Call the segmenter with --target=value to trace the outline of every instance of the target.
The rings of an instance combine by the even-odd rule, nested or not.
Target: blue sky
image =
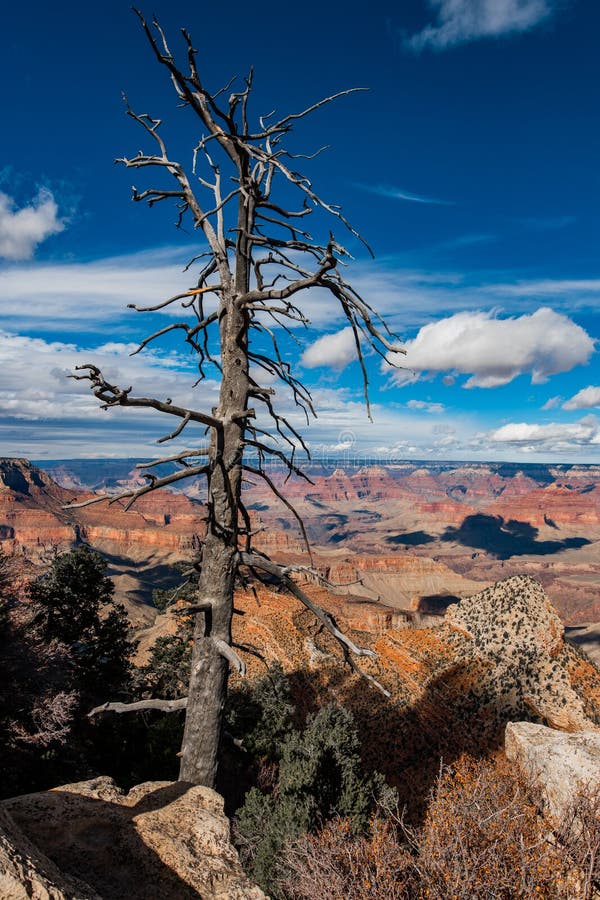
[[[332,105],[300,124],[291,141],[297,151],[332,148],[305,168],[324,199],[337,203],[374,248],[371,261],[351,236],[335,231],[356,257],[347,275],[405,339],[408,370],[382,370],[378,357],[369,358],[374,422],[369,424],[361,399],[360,378],[340,312],[320,296],[305,297],[313,327],[284,349],[314,393],[320,418],[305,432],[315,452],[377,451],[385,457],[600,462],[599,296],[600,84],[597,47],[600,7],[584,0],[426,0],[307,3],[299,6],[157,2],[144,12],[157,14],[175,48],[180,24],[188,27],[199,50],[204,81],[215,88],[255,65],[254,114],[297,111],[322,96],[354,85],[370,88]],[[203,248],[194,233],[174,229],[176,214],[164,204],[151,210],[130,201],[130,185],[140,180],[112,161],[145,145],[141,130],[123,113],[122,90],[136,110],[161,117],[173,154],[190,163],[196,124],[173,103],[172,89],[153,59],[128,3],[105,0],[92,16],[81,3],[12,4],[3,11],[4,40],[0,84],[3,119],[0,165],[0,453],[38,458],[158,455],[156,439],[168,429],[157,417],[99,410],[82,385],[65,377],[77,362],[97,362],[120,383],[210,409],[218,387],[214,377],[195,389],[193,363],[173,340],[132,358],[128,354],[157,323],[127,309],[127,304],[157,301],[193,284],[193,275],[181,273],[184,261]],[[280,392],[281,409],[289,409],[289,397]]]

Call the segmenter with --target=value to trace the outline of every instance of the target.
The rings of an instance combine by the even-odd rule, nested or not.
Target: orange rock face
[[[540,467],[525,471],[509,466],[473,464],[414,465],[403,464],[334,470],[330,475],[311,470],[312,484],[296,477],[285,483],[282,473],[271,474],[304,519],[319,564],[339,582],[355,580],[357,569],[364,585],[340,593],[384,606],[378,616],[394,615],[397,608],[423,612],[439,609],[445,596],[464,597],[486,584],[513,574],[527,573],[539,577],[566,621],[575,624],[600,618],[597,584],[600,577],[600,492],[598,467]],[[127,514],[120,503],[95,505],[77,510],[65,510],[62,506],[82,497],[81,491],[60,486],[26,462],[12,459],[0,462],[0,538],[5,548],[18,552],[34,563],[53,547],[64,549],[83,539],[109,555],[135,595],[137,613],[147,616],[142,604],[156,584],[157,567],[194,554],[204,533],[204,510],[196,497],[202,494],[201,482],[190,486],[190,494],[159,492],[143,496]],[[257,547],[280,560],[306,561],[304,543],[295,519],[260,482],[246,495]],[[107,469],[113,490],[139,485],[139,473],[129,461],[121,472],[112,460]],[[81,474],[70,474],[66,463],[55,470],[66,485],[81,484],[85,471],[90,483],[101,484],[103,469],[87,461]],[[139,590],[130,584],[144,569],[144,583]],[[125,568],[133,560],[135,570]]]
[[[514,519],[527,522],[536,527],[542,527],[550,523],[560,526],[580,526],[600,524],[600,488],[596,487],[589,491],[582,492],[561,484],[553,484],[545,488],[533,490],[507,498],[503,495],[486,509],[490,515],[499,515],[506,519]]]
[[[415,787],[424,794],[423,779],[435,778],[441,754],[447,764],[463,751],[478,752],[501,748],[505,721],[536,718],[563,730],[597,727],[600,720],[600,679],[594,666],[564,641],[561,623],[539,584],[526,576],[504,580],[451,607],[445,619],[437,619],[437,627],[418,627],[407,619],[388,625],[367,620],[371,609],[366,607],[358,618],[353,618],[353,605],[313,584],[304,585],[311,597],[331,612],[356,644],[374,650],[378,657],[357,659],[360,669],[380,683],[392,695],[388,699],[344,665],[339,646],[328,633],[316,627],[313,617],[295,599],[260,586],[256,594],[240,591],[235,604],[245,614],[234,617],[234,637],[239,644],[250,646],[262,656],[244,654],[251,677],[264,675],[265,665],[279,660],[292,677],[299,706],[307,711],[322,703],[334,701],[351,708],[365,740],[365,759],[398,785],[404,801]]]
[[[179,560],[192,556],[204,531],[203,511],[201,505],[182,495],[162,491],[140,499],[139,507],[126,512],[122,503],[92,505],[82,508],[66,508],[70,504],[90,498],[94,494],[62,488],[44,473],[24,460],[0,460],[0,548],[20,559],[23,572],[34,575],[48,562],[52,551],[66,551],[84,540],[108,556],[110,563],[108,572],[115,579],[117,599],[125,603],[134,624],[147,624],[154,618],[155,610],[147,605],[154,587],[162,586],[156,574]]]

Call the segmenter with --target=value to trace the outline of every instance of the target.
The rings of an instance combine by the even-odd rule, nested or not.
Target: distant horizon
[[[501,467],[505,466],[518,469],[547,467],[566,468],[580,467],[585,468],[600,468],[600,462],[562,461],[543,461],[462,459],[423,459],[410,457],[390,459],[367,455],[363,458],[358,455],[346,457],[345,456],[300,460],[301,465],[345,468],[343,466],[357,468],[371,464],[384,466],[409,465],[434,467],[438,466],[480,466]],[[134,465],[140,462],[146,462],[160,457],[139,456],[109,457],[60,457],[53,459],[36,459],[27,457],[5,456],[0,459],[23,459],[40,468],[61,463],[130,463]],[[274,461],[271,468],[285,470]]]

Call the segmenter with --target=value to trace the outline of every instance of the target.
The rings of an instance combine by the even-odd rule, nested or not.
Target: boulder
[[[6,810],[0,810],[0,900],[79,900],[101,900],[98,894],[88,885],[77,879],[66,875],[25,836]]]
[[[217,900],[264,900],[264,893],[249,881],[243,871],[236,851],[230,841],[230,826],[223,810],[223,797],[210,789],[179,782],[151,782],[136,786],[125,795],[107,776],[7,800],[0,804],[31,842],[68,877],[82,879],[93,888],[88,894],[70,892],[23,895],[55,900],[100,897],[104,900],[147,900],[150,896],[165,900],[186,900],[199,897]]]
[[[505,738],[505,751],[508,759],[516,764],[536,795],[544,812],[557,821],[566,813],[580,795],[590,797],[600,789],[600,733],[596,731],[583,731],[576,733],[563,733],[544,726],[527,722],[509,722],[506,727]]]

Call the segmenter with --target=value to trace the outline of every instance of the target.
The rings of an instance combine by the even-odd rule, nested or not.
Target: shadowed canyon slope
[[[251,592],[239,594],[236,604],[245,614],[235,619],[235,639],[255,651],[245,655],[250,675],[262,675],[265,669],[256,652],[269,664],[279,659],[292,678],[298,703],[308,711],[331,699],[351,709],[366,740],[363,748],[367,761],[399,786],[404,801],[417,804],[425,797],[437,774],[440,755],[447,764],[465,751],[477,753],[502,747],[505,722],[525,719],[563,730],[596,729],[600,721],[600,676],[595,665],[565,640],[561,621],[540,584],[528,576],[516,576],[497,583],[448,608],[446,616],[432,618],[429,627],[396,627],[359,618],[345,598],[327,596],[316,586],[310,592],[334,613],[339,624],[346,628],[355,642],[376,650],[377,659],[360,661],[361,668],[381,683],[391,694],[389,700],[345,667],[331,635],[316,629],[311,615],[291,599],[270,589],[259,589],[257,599]]]

